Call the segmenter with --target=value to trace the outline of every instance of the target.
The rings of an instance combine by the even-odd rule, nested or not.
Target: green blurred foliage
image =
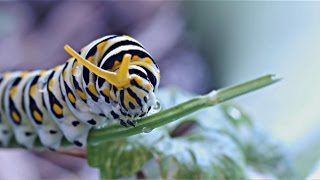
[[[241,111],[239,107],[232,104],[228,103],[212,108],[202,110],[187,117],[154,130],[150,132],[146,130],[141,134],[133,136],[128,138],[88,147],[88,160],[90,165],[100,169],[102,179],[126,178],[134,178],[143,175],[144,178],[179,179],[245,179],[251,177],[247,169],[252,169],[263,177],[291,178],[293,175],[290,160],[281,144],[275,141],[259,129],[254,126],[248,115]],[[167,108],[190,99],[195,95],[173,88],[161,89],[159,95],[163,108]]]

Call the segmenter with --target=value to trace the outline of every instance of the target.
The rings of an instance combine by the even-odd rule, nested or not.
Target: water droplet
[[[156,103],[154,107],[152,108],[155,110],[159,110],[160,112],[161,108],[161,103],[158,101],[156,101]]]
[[[142,129],[142,133],[149,133],[153,130],[152,129],[147,127],[143,127]]]
[[[229,107],[227,110],[227,113],[234,119],[240,119],[242,115],[242,114],[237,108],[233,107]]]

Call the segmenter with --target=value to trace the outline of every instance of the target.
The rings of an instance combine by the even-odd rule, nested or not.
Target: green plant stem
[[[94,145],[108,141],[123,138],[145,132],[161,126],[179,119],[180,118],[206,107],[213,106],[246,93],[250,92],[274,83],[281,79],[273,75],[267,75],[262,77],[237,85],[221,89],[217,91],[213,91],[208,94],[203,96],[197,97],[188,101],[150,116],[137,120],[137,124],[136,127],[131,127],[125,128],[118,124],[113,124],[106,127],[100,129],[96,129],[90,132],[88,142],[89,144]]]

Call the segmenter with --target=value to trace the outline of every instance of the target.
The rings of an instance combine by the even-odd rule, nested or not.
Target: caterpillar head
[[[160,72],[158,67],[153,60],[149,56],[145,57],[139,57],[139,55],[132,55],[128,53],[123,55],[121,60],[116,62],[112,68],[107,70],[103,68],[103,64],[99,67],[86,60],[68,46],[64,48],[83,65],[93,73],[98,76],[98,79],[96,87],[105,101],[112,104],[112,111],[118,119],[125,120],[132,120],[147,115],[153,109],[158,109],[159,105],[154,94],[158,87],[160,79]]]
[[[136,65],[130,65],[129,69],[129,73],[130,85],[126,87],[120,88],[116,87],[115,85],[111,85],[110,92],[111,99],[117,104],[113,110],[119,114],[120,114],[120,119],[126,120],[130,119],[134,119],[145,116],[153,110],[158,108],[157,100],[154,92],[158,89],[159,80],[151,71],[144,67]]]

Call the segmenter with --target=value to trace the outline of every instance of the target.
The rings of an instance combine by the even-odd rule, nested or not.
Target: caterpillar
[[[68,44],[64,48],[72,57],[63,64],[50,69],[42,70],[7,72],[3,73],[0,78],[0,146],[8,146],[11,138],[15,138],[16,142],[27,148],[32,148],[37,137],[45,148],[56,149],[60,147],[62,138],[64,138],[73,144],[80,147],[85,146],[87,137],[90,129],[107,125],[113,120],[117,120],[122,126],[135,126],[135,120],[148,115],[158,106],[155,94],[158,88],[160,80],[160,71],[158,66],[151,56],[138,41],[127,35],[109,35],[93,41],[76,53]]]

